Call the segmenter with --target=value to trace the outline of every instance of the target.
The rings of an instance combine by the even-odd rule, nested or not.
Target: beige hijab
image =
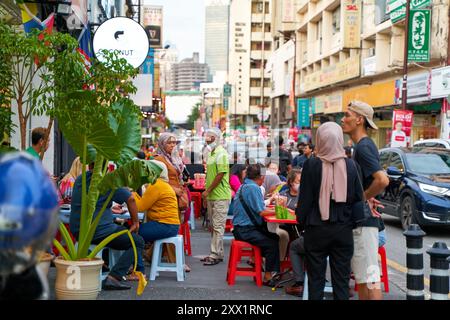
[[[335,122],[327,122],[319,127],[317,133],[316,144],[317,156],[322,160],[322,178],[319,199],[319,205],[321,217],[323,221],[329,220],[330,198],[337,202],[346,202],[347,194],[347,172],[345,159],[346,157],[343,145],[343,132],[341,127]]]

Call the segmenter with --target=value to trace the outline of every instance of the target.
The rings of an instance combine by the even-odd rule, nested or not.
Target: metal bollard
[[[450,251],[447,247],[445,243],[441,242],[435,242],[432,248],[426,251],[430,256],[431,273],[430,276],[430,284],[431,300],[448,300],[449,286],[449,262],[446,258],[450,257]]]
[[[424,280],[423,257],[423,237],[427,234],[416,224],[411,224],[408,229],[402,234],[406,237],[407,251],[407,300],[424,300]]]

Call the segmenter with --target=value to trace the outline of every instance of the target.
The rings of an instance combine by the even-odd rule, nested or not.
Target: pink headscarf
[[[329,220],[330,197],[336,202],[346,202],[347,194],[347,172],[345,159],[346,157],[343,145],[343,132],[341,127],[335,122],[328,122],[318,127],[316,142],[317,157],[322,160],[322,178],[319,199],[319,205],[321,217],[323,221]]]

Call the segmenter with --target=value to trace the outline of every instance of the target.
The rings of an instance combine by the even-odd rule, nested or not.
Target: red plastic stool
[[[234,285],[236,276],[252,276],[256,282],[258,287],[262,286],[262,261],[261,252],[259,248],[248,243],[247,242],[235,240],[233,239],[231,243],[229,263],[228,262],[227,279],[228,285]],[[254,261],[254,266],[250,267],[238,267],[242,257],[253,257]]]
[[[191,242],[190,227],[188,222],[186,222],[180,225],[179,233],[178,234],[183,236],[184,248],[185,253],[187,256],[191,256],[192,255],[191,248]]]
[[[194,205],[195,217],[198,218],[201,216],[202,199],[202,195],[201,192],[191,192],[191,198],[193,202],[194,200]]]
[[[389,293],[389,281],[388,274],[387,261],[386,250],[384,246],[378,248],[378,254],[380,257],[381,265],[381,269],[380,282],[383,283],[385,293]],[[355,286],[354,290],[358,292],[358,287],[356,283],[355,282]],[[352,278],[354,279],[353,275]]]
[[[280,266],[280,270],[282,273],[291,269],[292,269],[292,265],[290,260],[288,256],[284,259],[286,260],[281,261]]]
[[[225,232],[232,232],[233,228],[232,220],[232,216],[229,220],[228,218],[226,219]]]

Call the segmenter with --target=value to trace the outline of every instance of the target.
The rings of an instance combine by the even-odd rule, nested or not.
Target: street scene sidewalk
[[[171,272],[161,272],[154,282],[150,280],[142,296],[137,296],[136,292],[137,282],[128,282],[134,287],[130,290],[122,291],[101,291],[97,300],[289,300],[296,301],[302,298],[286,294],[284,290],[286,285],[273,291],[269,286],[258,287],[251,277],[236,277],[236,282],[234,286],[229,286],[226,281],[227,269],[231,239],[229,233],[224,241],[225,255],[224,261],[216,265],[210,266],[204,266],[200,259],[209,254],[211,234],[202,227],[201,220],[196,219],[196,229],[191,231],[192,256],[186,256],[186,263],[191,267],[192,271],[186,274],[186,280],[182,282],[176,281],[176,274]],[[389,269],[390,285],[390,293],[383,293],[384,300],[406,300],[406,293],[402,288],[402,283],[406,282],[406,275],[393,269]],[[51,268],[49,274],[49,283],[53,285],[56,274],[55,269]],[[332,294],[325,293],[325,300],[333,300]],[[55,299],[54,288],[51,288],[51,299]],[[150,268],[146,261],[146,273],[150,274]],[[329,269],[327,275],[327,280],[330,280]],[[356,293],[352,300],[358,299]],[[286,279],[291,275],[285,275]]]

